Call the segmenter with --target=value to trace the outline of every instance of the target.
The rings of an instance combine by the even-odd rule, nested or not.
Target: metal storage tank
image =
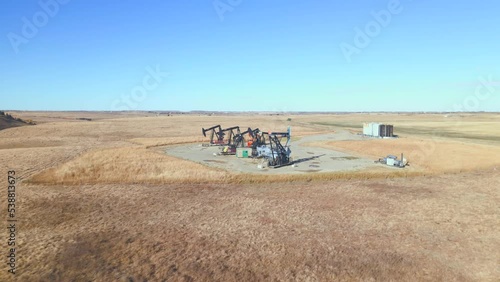
[[[364,123],[363,126],[363,135],[369,135],[373,134],[371,132],[371,123]]]
[[[386,126],[385,124],[381,124],[379,127],[379,136],[383,137],[386,136]]]
[[[391,137],[393,137],[393,125],[387,125],[386,128],[386,136]]]
[[[377,137],[379,137],[380,136],[379,131],[380,124],[378,123],[371,123],[371,135]]]
[[[364,123],[363,126],[363,135],[367,136],[380,137],[393,137],[393,125],[377,123],[376,122],[373,122],[369,123]]]

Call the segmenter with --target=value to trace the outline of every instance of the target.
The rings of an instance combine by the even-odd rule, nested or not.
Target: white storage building
[[[379,127],[380,129],[380,124],[378,123],[365,123],[363,126],[363,135],[378,137],[380,136],[380,132]]]
[[[363,126],[363,135],[377,137],[393,137],[393,125],[389,125],[372,122],[373,123],[364,123]]]

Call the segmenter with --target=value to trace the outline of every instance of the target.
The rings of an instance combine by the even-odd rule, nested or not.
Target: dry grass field
[[[18,274],[9,276],[5,266],[0,273],[0,281],[335,281],[497,281],[500,276],[500,161],[500,114],[459,114],[450,116],[426,114],[268,115],[247,114],[217,115],[174,114],[170,116],[157,116],[153,113],[31,112],[15,112],[17,117],[37,121],[37,125],[11,128],[0,131],[0,173],[5,176],[8,170],[15,170],[21,182],[18,186],[19,244]],[[236,175],[163,154],[165,146],[203,141],[200,128],[218,124],[227,127],[234,125],[280,131],[291,125],[295,136],[329,133],[339,130],[360,131],[362,122],[371,121],[392,123],[401,139],[321,142],[314,145],[374,158],[404,152],[412,164],[408,169],[397,170],[381,167],[377,170],[338,174],[307,174],[295,176]],[[0,202],[5,206],[7,193],[1,193]]]
[[[386,140],[380,139],[374,139],[363,141],[342,141],[318,143],[314,145],[326,148],[354,153],[371,157],[375,159],[391,154],[399,156],[401,152],[404,153],[404,157],[408,159],[411,167],[428,174],[437,174],[445,172],[459,172],[498,167],[500,169],[500,151],[500,146],[487,145],[458,142],[427,139],[404,138]]]
[[[203,165],[173,158],[166,155],[153,152],[145,148],[137,148],[131,147],[127,148],[104,149],[90,152],[66,163],[57,168],[51,168],[33,177],[31,181],[35,183],[52,184],[64,184],[77,185],[107,183],[181,183],[210,183],[220,181],[224,182],[226,177],[228,177],[228,173],[224,171],[218,171],[204,167]]]

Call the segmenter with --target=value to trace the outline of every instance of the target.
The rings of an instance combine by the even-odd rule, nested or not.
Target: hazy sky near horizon
[[[0,12],[0,84],[1,110],[122,110],[345,111],[500,111],[500,2],[491,0],[473,1],[361,0],[357,1],[223,0],[166,1],[28,0],[4,0]]]

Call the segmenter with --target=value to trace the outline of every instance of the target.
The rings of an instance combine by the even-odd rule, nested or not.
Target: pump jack
[[[207,129],[202,128],[202,133],[206,138],[207,134],[205,133],[210,132],[210,141],[209,145],[223,145],[224,141],[224,133],[221,126],[219,125],[217,125]]]
[[[230,146],[233,144],[234,140],[233,140],[235,136],[241,134],[239,126],[233,126],[235,127],[225,128],[227,129],[222,129],[223,135],[225,136],[227,131],[228,135],[227,138],[224,144],[221,145],[225,145]]]
[[[269,140],[269,146],[262,146],[258,147],[258,155],[264,157],[267,161],[269,167],[277,168],[293,164],[290,159],[291,149],[290,151],[289,145],[291,137],[291,130],[289,127],[287,132],[271,132],[267,133]],[[283,146],[282,142],[283,137],[287,139]]]
[[[236,154],[236,148],[241,147],[246,147],[245,141],[245,135],[251,135],[253,131],[252,130],[251,128],[248,128],[248,130],[244,132],[237,132],[232,139],[232,142],[228,145],[223,147],[220,154],[223,155],[232,155]],[[239,127],[235,130],[239,131]]]
[[[236,134],[233,139],[233,143],[234,147],[246,147],[245,140],[246,142],[245,135],[248,135],[252,137],[253,132],[254,131],[250,128],[249,127],[247,131]]]
[[[243,132],[240,131],[240,127],[236,126],[224,129],[219,125],[217,125],[207,129],[202,128],[202,132],[205,137],[207,136],[207,132],[210,132],[210,145],[224,146],[219,154],[224,155],[235,155],[238,147],[248,147],[253,149],[254,156],[261,157],[265,159],[269,167],[277,168],[294,164],[290,157],[291,153],[290,146],[291,132],[291,128],[289,127],[287,132],[264,132],[258,129],[259,128],[253,130],[250,128]],[[286,142],[282,143],[284,138],[286,138]],[[247,134],[250,138],[244,138]]]
[[[250,135],[252,139],[251,142],[251,144],[249,144],[249,147],[251,147],[254,149],[256,149],[258,147],[266,145],[266,139],[265,135],[269,134],[265,132],[260,131],[258,128],[251,131]]]

